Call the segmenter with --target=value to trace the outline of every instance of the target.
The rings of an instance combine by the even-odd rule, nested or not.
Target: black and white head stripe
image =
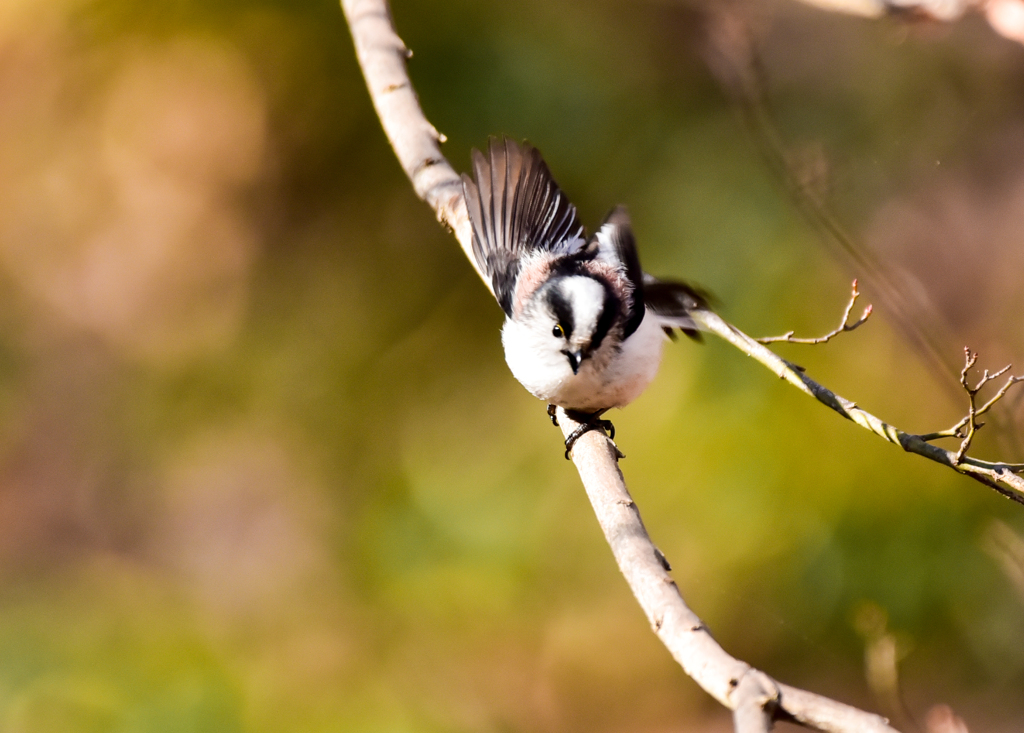
[[[553,179],[539,152],[527,143],[520,145],[511,139],[490,138],[488,157],[473,149],[472,156],[475,181],[466,174],[462,176],[464,192],[473,229],[473,254],[479,267],[491,280],[495,296],[505,313],[511,317],[514,292],[523,258],[537,250],[569,255],[584,245],[584,231],[575,209]]]
[[[563,332],[566,339],[571,338],[575,330],[575,316],[572,306],[561,288],[555,287],[550,287],[545,290],[545,296],[553,314],[556,318]]]

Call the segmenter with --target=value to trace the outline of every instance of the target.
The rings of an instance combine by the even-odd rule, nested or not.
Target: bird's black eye
[[[564,338],[564,332],[560,324],[556,324],[552,331],[553,336],[557,338]]]

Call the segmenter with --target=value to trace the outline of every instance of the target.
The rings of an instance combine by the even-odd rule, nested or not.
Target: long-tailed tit
[[[514,376],[535,396],[548,402],[553,421],[555,405],[566,409],[583,424],[566,439],[566,457],[579,436],[593,428],[615,429],[601,417],[606,410],[627,405],[641,394],[658,371],[664,340],[677,328],[691,335],[697,334],[689,312],[707,306],[700,292],[683,283],[659,281],[642,272],[626,208],[616,207],[593,237],[587,237],[574,208],[554,181],[539,152],[529,144],[491,138],[488,158],[475,149],[472,154],[475,180],[463,174],[463,186],[473,231],[473,254],[480,269],[491,281],[493,292],[506,315],[502,336],[506,360]]]

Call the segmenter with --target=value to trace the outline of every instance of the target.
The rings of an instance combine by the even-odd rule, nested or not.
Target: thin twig
[[[977,418],[985,414],[1006,395],[1013,385],[1024,381],[1024,375],[1018,376],[1011,375],[995,395],[979,408],[976,405],[976,398],[981,389],[991,381],[1005,374],[1013,366],[1009,365],[993,373],[984,370],[983,375],[972,389],[968,382],[968,373],[976,364],[978,354],[965,347],[965,365],[960,374],[959,382],[968,395],[969,401],[968,413],[957,423],[949,429],[921,435],[922,440],[929,441],[945,438],[955,438],[963,440],[955,456],[957,464],[961,463],[973,440],[975,434],[985,423],[977,423]],[[1024,471],[1024,464],[1006,464],[1014,472]]]
[[[853,240],[815,191],[804,186],[787,161],[784,144],[765,97],[764,71],[745,23],[733,12],[722,12],[712,17],[718,22],[712,25],[709,64],[727,90],[733,93],[742,114],[768,166],[785,186],[798,210],[824,235],[824,240],[834,245],[860,269],[870,273],[871,280],[881,286],[881,291],[904,334],[919,351],[937,377],[947,377],[946,360],[936,345],[937,337],[924,331],[907,314],[911,312],[911,301],[870,251]],[[1024,478],[1015,475],[1021,465],[962,458],[960,465],[954,463],[955,454],[929,445],[925,438],[953,437],[944,433],[921,436],[905,433],[867,413],[804,376],[801,369],[785,360],[712,314],[717,321],[713,327],[703,325],[758,360],[781,377],[848,418],[889,441],[964,473],[1024,505]],[[700,322],[699,313],[693,320]]]
[[[977,418],[985,413],[1004,396],[1011,387],[1016,383],[1024,380],[1024,376],[1018,377],[1011,375],[1001,389],[986,403],[980,408],[976,408],[976,398],[981,389],[990,381],[1001,376],[1012,368],[1011,364],[991,374],[985,369],[982,376],[973,389],[968,382],[968,374],[971,368],[976,364],[978,354],[965,347],[965,364],[960,376],[960,382],[969,397],[969,410],[967,415],[958,425],[960,433],[965,426],[967,432],[957,436],[964,438],[955,456],[955,461],[957,465],[961,463],[973,440],[975,434],[985,423],[977,423]]]
[[[906,338],[918,351],[928,368],[937,378],[945,379],[952,367],[939,345],[942,340],[934,328],[926,330],[913,314],[922,310],[922,306],[912,294],[914,290],[898,280],[870,249],[850,234],[830,208],[819,186],[807,185],[807,179],[793,164],[788,144],[784,139],[769,100],[767,72],[757,51],[753,33],[743,15],[724,2],[710,15],[707,54],[709,68],[736,103],[737,109],[769,171],[776,177],[796,209],[819,235],[822,241],[836,256],[869,279],[884,304],[887,317],[895,322]],[[885,0],[870,0],[883,5]]]
[[[860,294],[857,279],[853,279],[851,297],[845,309],[840,324],[837,328],[821,337],[813,338],[795,338],[792,330],[780,336],[758,338],[754,340],[762,344],[781,342],[800,344],[819,344],[826,343],[841,333],[853,331],[867,321],[873,311],[872,304],[867,306],[858,320],[851,324],[849,319],[854,306]]]
[[[772,720],[787,720],[830,733],[896,733],[883,718],[807,691],[775,683],[771,678],[727,654],[712,637],[706,626],[686,605],[664,564],[664,558],[649,537],[617,466],[617,454],[608,439],[591,430],[578,440],[571,454],[616,561],[659,638],[691,678],[723,705],[738,712],[736,723],[738,730],[766,730]],[[342,0],[341,4],[351,31],[370,94],[392,146],[419,194],[452,229],[467,255],[471,250],[471,234],[464,200],[455,174],[436,146],[440,138],[421,112],[405,68],[407,50],[395,32],[385,0]],[[558,421],[566,435],[578,426],[560,409]],[[417,175],[428,169],[436,179],[429,183],[417,183]],[[402,104],[391,107],[382,97],[402,95]],[[424,156],[419,162],[409,150]]]
[[[763,345],[748,336],[710,311],[696,311],[690,316],[702,328],[721,337],[767,367],[779,377],[853,422],[890,442],[901,446],[905,451],[917,454],[953,469],[994,489],[1001,494],[1024,505],[1024,477],[1017,475],[1024,467],[1020,464],[982,461],[963,455],[958,463],[955,453],[930,444],[923,436],[904,432],[860,408],[854,403],[832,392],[812,379]]]

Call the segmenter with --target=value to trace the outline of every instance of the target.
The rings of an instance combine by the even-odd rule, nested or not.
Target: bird
[[[699,340],[699,333],[690,313],[708,307],[706,293],[682,281],[659,280],[643,272],[626,207],[616,206],[593,235],[588,237],[573,206],[553,178],[539,151],[529,143],[491,136],[487,156],[475,149],[471,152],[473,175],[463,174],[461,180],[472,231],[472,256],[506,317],[501,333],[505,359],[513,375],[531,394],[548,403],[548,414],[557,426],[556,407],[581,424],[564,440],[567,460],[576,441],[589,430],[602,429],[614,440],[614,426],[602,417],[609,409],[625,407],[643,392],[658,372],[664,343],[677,329]]]

